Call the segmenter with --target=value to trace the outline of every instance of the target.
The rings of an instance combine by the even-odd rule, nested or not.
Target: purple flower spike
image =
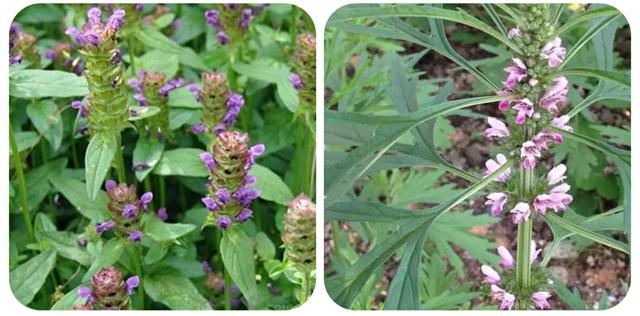
[[[122,215],[123,216],[128,219],[132,219],[136,217],[137,213],[137,208],[135,205],[131,204],[128,204],[123,208]]]
[[[96,227],[96,233],[100,234],[106,231],[109,231],[113,229],[115,225],[115,222],[111,220],[101,223],[97,224]]]
[[[229,41],[229,37],[226,32],[222,31],[218,31],[220,32],[217,32],[216,36],[219,42],[222,46],[226,45]]]
[[[115,31],[118,31],[123,27],[124,23],[124,17],[126,13],[123,9],[118,9],[113,12],[107,23],[107,26]]]
[[[84,35],[84,39],[89,43],[96,47],[98,47],[102,41],[100,36],[91,31],[87,31]]]
[[[202,152],[199,156],[210,172],[216,168],[216,162],[213,156],[208,152]]]
[[[127,293],[130,295],[134,293],[135,289],[139,286],[140,281],[138,276],[136,275],[127,279],[126,282]]]
[[[292,73],[288,78],[289,80],[292,84],[294,88],[294,89],[299,90],[303,89],[304,86],[303,82],[301,78],[298,74]]]
[[[230,200],[231,197],[229,192],[227,189],[223,188],[219,189],[218,189],[215,194],[218,200],[219,204],[223,205],[227,204]]]
[[[142,3],[138,3],[134,5],[134,10],[139,12],[143,11],[144,7],[144,4]]]
[[[201,123],[197,123],[197,124],[192,125],[191,129],[194,134],[200,134],[204,133],[206,129],[205,125]]]
[[[55,50],[53,49],[47,49],[44,54],[45,58],[51,60],[55,60],[57,56],[57,54]]]
[[[168,218],[168,214],[166,210],[166,208],[162,207],[157,210],[156,215],[157,218],[163,221],[166,221]]]
[[[91,24],[100,24],[101,22],[101,11],[100,9],[96,7],[92,7],[87,11],[88,21]]]
[[[202,261],[202,263],[201,263],[203,271],[208,274],[212,273],[213,271],[208,262],[206,261]]]
[[[252,210],[245,208],[236,216],[236,220],[240,223],[244,223],[246,221],[251,217],[252,217]]]
[[[141,232],[138,230],[134,230],[129,234],[128,239],[129,240],[135,243],[140,242],[143,236],[142,232]]]
[[[140,204],[142,208],[146,211],[147,209],[147,204],[151,202],[153,199],[153,193],[151,192],[147,192],[143,194],[140,199]]]
[[[219,228],[223,229],[223,230],[228,228],[231,224],[232,223],[231,219],[227,216],[223,216],[225,215],[218,217],[216,221]]]
[[[92,304],[94,300],[91,291],[91,289],[87,287],[82,287],[77,289],[77,294],[79,297],[88,299],[88,302],[86,303]]]
[[[105,182],[105,189],[108,191],[114,189],[117,185],[116,181],[110,179]]]
[[[215,212],[219,210],[219,205],[210,197],[206,196],[201,199],[201,201],[211,212]]]
[[[71,36],[74,40],[76,44],[80,45],[84,45],[86,42],[86,40],[83,33],[77,29],[72,27],[66,29],[65,34]]]

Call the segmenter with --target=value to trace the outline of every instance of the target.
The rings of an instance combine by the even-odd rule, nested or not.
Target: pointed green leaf
[[[85,168],[86,190],[91,201],[95,201],[107,175],[116,152],[118,144],[116,135],[110,133],[94,135],[87,148],[85,155]]]
[[[54,268],[56,260],[56,251],[50,250],[39,254],[10,272],[9,279],[10,286],[13,294],[19,302],[25,306],[31,302],[44,284],[48,275]]]

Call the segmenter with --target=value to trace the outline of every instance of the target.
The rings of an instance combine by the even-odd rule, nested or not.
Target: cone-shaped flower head
[[[315,248],[316,250],[315,226],[316,206],[306,195],[301,194],[288,203],[289,207],[284,218],[284,227],[282,233],[282,238],[286,252],[286,256],[289,261],[310,270],[314,269],[315,263]]]

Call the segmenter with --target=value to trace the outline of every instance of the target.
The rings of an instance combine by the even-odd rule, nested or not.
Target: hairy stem
[[[22,160],[17,143],[14,133],[14,131],[10,121],[9,124],[9,134],[10,144],[12,152],[14,162],[14,166],[16,171],[16,175],[18,182],[20,198],[21,210],[27,231],[27,234],[29,242],[34,242],[34,236],[31,215],[29,210],[27,190],[26,182],[23,167]]]
[[[533,218],[530,218],[518,225],[518,235],[516,277],[517,283],[520,288],[526,288],[530,285],[531,273],[531,246],[533,222]],[[533,169],[525,169],[522,165],[520,168],[520,173],[522,176],[521,182],[524,196],[529,196],[532,188],[533,173]]]

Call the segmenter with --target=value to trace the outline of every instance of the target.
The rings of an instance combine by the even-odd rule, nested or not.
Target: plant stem
[[[128,51],[130,60],[130,66],[134,77],[137,76],[136,68],[135,63],[135,55],[133,51],[133,37],[134,36],[130,35],[127,40]]]
[[[153,191],[150,179],[150,177],[152,176],[148,175],[144,178],[143,182],[144,188],[146,192],[151,192]],[[153,200],[149,203],[150,209],[155,210],[156,210]]]
[[[307,301],[310,294],[310,277],[309,272],[305,270],[304,272],[303,270],[303,281],[301,287],[302,295],[300,298],[300,305],[304,304]]]
[[[117,139],[117,143],[115,159],[118,181],[122,183],[126,183],[127,179],[126,178],[125,166],[122,148],[122,142],[121,135],[117,135],[116,137]]]
[[[76,141],[72,134],[71,141],[72,160],[74,168],[80,168],[80,165],[76,145]]]
[[[226,268],[224,268],[224,297],[224,302],[225,310],[231,310],[231,291],[230,289],[232,284],[231,279],[228,272]]]
[[[132,250],[133,248],[132,262],[133,260],[134,269],[137,276],[139,277],[140,283],[136,290],[138,299],[137,304],[137,308],[140,310],[145,310],[145,294],[144,290],[142,264],[141,266],[142,256],[138,245],[133,245]]]
[[[530,285],[531,271],[531,246],[533,223],[533,218],[531,215],[530,218],[518,225],[518,233],[516,277],[517,284],[522,289],[526,288]],[[520,166],[521,182],[523,191],[523,196],[529,196],[532,188],[533,169],[526,169],[522,166]]]
[[[158,178],[160,193],[160,202],[159,202],[161,207],[166,205],[166,185],[164,179],[164,178],[159,176]]]
[[[21,210],[27,231],[27,234],[29,242],[34,242],[34,236],[33,229],[29,207],[28,203],[28,199],[26,183],[24,174],[22,160],[14,133],[13,127],[9,121],[9,134],[10,144],[12,152],[19,188],[20,200],[21,206]]]

